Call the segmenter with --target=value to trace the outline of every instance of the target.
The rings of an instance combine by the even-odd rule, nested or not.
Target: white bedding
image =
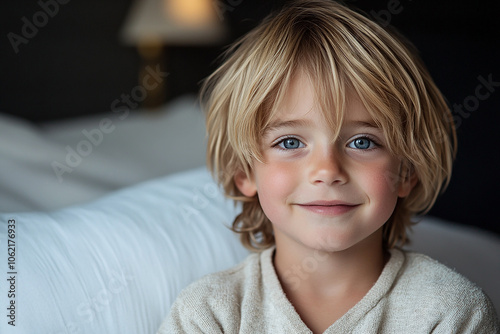
[[[195,167],[205,165],[205,138],[204,117],[194,96],[183,96],[158,110],[130,112],[126,117],[110,112],[95,116],[72,120],[46,123],[36,127],[25,121],[0,113],[0,212],[12,212],[38,210],[53,210],[95,199],[113,190],[154,178]],[[65,161],[72,149],[81,157],[80,162],[71,154],[69,164]],[[94,143],[86,137],[83,131],[89,132]],[[95,128],[102,132],[102,140],[96,133]],[[80,156],[77,151],[85,153],[90,152],[87,156]],[[55,165],[60,177],[58,177],[53,165]]]
[[[15,298],[8,297],[9,284],[3,277],[0,281],[0,304],[3,310],[0,333],[46,334],[80,333],[107,334],[154,334],[180,290],[194,280],[210,272],[226,269],[239,262],[248,254],[234,234],[227,227],[236,213],[235,207],[220,194],[205,168],[201,168],[181,174],[157,179],[115,192],[96,201],[52,212],[0,213],[0,245],[5,246],[8,241],[7,224],[9,220],[15,221],[15,259],[12,271],[16,272],[13,287]],[[16,326],[7,325],[7,307],[13,299],[15,303],[14,317]],[[1,247],[0,262],[5,268],[8,261],[7,247]]]

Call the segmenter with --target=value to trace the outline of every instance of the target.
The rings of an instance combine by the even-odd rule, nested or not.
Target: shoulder
[[[190,332],[194,333],[203,332],[219,333],[221,328],[228,332],[237,331],[241,318],[241,307],[244,299],[249,300],[249,295],[256,294],[255,290],[259,288],[260,274],[260,254],[251,254],[241,263],[231,269],[207,275],[201,278],[188,286],[181,292],[172,306],[168,315],[163,324],[159,333],[179,333]]]
[[[439,262],[423,254],[412,252],[405,252],[405,261],[400,276],[399,280],[406,281],[411,281],[413,286],[419,286],[420,293],[425,292],[431,293],[437,297],[442,296],[448,300],[451,298],[483,298],[484,294],[480,288],[465,277],[454,270]]]
[[[476,328],[498,328],[498,321],[494,307],[487,295],[475,284],[459,273],[443,264],[425,255],[412,252],[403,252],[405,260],[394,285],[394,292],[396,299],[406,303],[411,303],[413,309],[422,317],[435,319],[439,323],[456,326],[479,326]]]
[[[258,278],[260,271],[260,267],[259,254],[250,254],[243,262],[227,270],[207,275],[192,283],[181,292],[178,297],[176,303],[203,304],[211,304],[216,300],[217,305],[228,303],[232,304],[240,296],[245,292],[245,287]]]

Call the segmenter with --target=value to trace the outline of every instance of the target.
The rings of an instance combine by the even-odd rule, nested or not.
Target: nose
[[[310,157],[309,166],[309,179],[311,183],[317,185],[324,184],[326,185],[343,184],[347,182],[348,178],[345,168],[341,152],[331,147],[326,147],[324,148],[313,151]]]

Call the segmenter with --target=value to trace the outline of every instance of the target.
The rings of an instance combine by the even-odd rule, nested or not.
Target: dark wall
[[[131,1],[115,0],[98,1],[60,0],[63,5],[54,0],[43,1],[48,10],[44,10],[39,1],[4,1],[0,6],[0,23],[2,34],[0,48],[0,111],[10,113],[36,121],[71,117],[108,110],[112,101],[123,92],[130,91],[137,81],[138,55],[134,49],[120,45],[117,37],[119,29]],[[15,40],[16,48],[9,39],[9,32],[21,37],[10,37]]]
[[[399,29],[416,45],[435,80],[449,102],[455,116],[459,139],[459,150],[451,183],[446,193],[438,201],[431,214],[461,223],[474,225],[500,233],[500,225],[496,210],[500,180],[500,167],[497,128],[500,123],[500,45],[500,27],[493,1],[487,2],[386,0],[347,1],[383,24],[390,23]],[[21,36],[25,18],[30,21],[42,10],[40,3],[35,1],[5,1],[0,4],[0,24],[2,35],[0,43],[0,112],[10,113],[36,122],[109,111],[111,102],[125,92],[129,92],[136,84],[140,60],[135,48],[120,45],[118,33],[132,0],[83,1],[79,0],[59,0],[58,12],[34,33],[19,45],[17,54],[7,36],[11,32]],[[172,45],[165,48],[165,67],[170,74],[167,81],[166,95],[169,100],[187,92],[196,92],[200,81],[216,67],[214,60],[228,42],[255,26],[265,14],[286,1],[244,0],[214,0],[224,22],[230,26],[230,37],[220,45],[209,47],[184,47]],[[46,0],[42,3],[56,3],[55,0]]]

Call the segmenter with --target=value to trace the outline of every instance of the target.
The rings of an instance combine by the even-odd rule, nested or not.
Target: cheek
[[[374,214],[388,219],[394,210],[398,196],[398,181],[397,164],[392,163],[388,164],[386,163],[371,167],[369,171],[363,174],[363,184],[362,186],[365,192],[368,197],[373,209],[375,210]]]
[[[257,191],[260,203],[266,215],[271,221],[275,222],[282,213],[283,204],[287,203],[290,194],[292,193],[296,183],[294,176],[295,174],[291,172],[291,168],[290,164],[262,164],[256,168],[256,174]]]

